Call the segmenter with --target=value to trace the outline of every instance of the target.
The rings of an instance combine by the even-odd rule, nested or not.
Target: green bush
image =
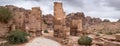
[[[49,33],[48,30],[44,30],[44,33]]]
[[[86,36],[82,36],[78,41],[78,44],[83,45],[85,45],[88,46],[86,45],[90,46],[92,42],[92,39],[90,37]]]
[[[4,7],[0,7],[0,21],[3,22],[7,23],[12,17],[12,12],[6,8]]]
[[[112,35],[114,33],[110,32],[105,33],[108,35]]]
[[[7,37],[8,42],[13,44],[17,44],[24,43],[28,41],[27,38],[27,36],[29,36],[27,33],[22,31],[18,29],[17,29],[14,31],[10,32],[10,33]]]

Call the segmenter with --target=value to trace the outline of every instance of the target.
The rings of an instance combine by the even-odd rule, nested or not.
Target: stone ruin
[[[75,36],[80,35],[84,33],[85,33],[86,29],[85,31],[85,27],[87,29],[86,27],[88,27],[94,24],[97,24],[102,22],[101,19],[97,18],[92,18],[88,16],[89,17],[85,17],[84,14],[85,13],[80,12],[76,13],[72,13],[67,15],[65,15],[65,13],[62,7],[62,3],[60,2],[54,2],[54,16],[50,15],[50,14],[43,16],[42,17],[42,12],[40,8],[41,7],[33,7],[32,10],[27,10],[23,8],[19,8],[11,5],[6,5],[5,7],[12,11],[14,13],[14,17],[13,18],[9,23],[11,29],[9,30],[14,30],[18,28],[19,28],[34,36],[38,36],[42,35],[42,30],[45,30],[49,28],[49,29],[54,30],[54,36],[56,37],[63,38],[67,38],[65,37],[71,35]],[[47,24],[43,24],[44,22],[45,20]]]
[[[66,32],[67,33],[65,22],[65,16],[66,18],[65,13],[62,7],[62,3],[60,2],[54,2],[54,22],[53,20],[54,24],[54,36],[57,37],[62,38],[66,38],[66,34],[67,36]]]
[[[30,10],[30,14],[28,18],[28,23],[26,23],[25,27],[26,31],[30,33],[35,36],[40,36],[42,31],[41,26],[42,22],[41,24],[42,20],[41,19],[42,13],[40,9],[40,7],[33,7],[31,11]]]
[[[97,24],[103,22],[110,22],[109,20],[105,20],[103,21],[99,18],[92,18],[89,16],[85,17],[84,15],[85,14],[81,12],[73,13],[69,14],[66,16],[64,11],[62,7],[62,3],[60,2],[54,2],[54,16],[53,16],[50,14],[48,14],[44,16],[42,16],[42,12],[40,8],[41,7],[33,7],[32,10],[25,10],[24,8],[20,8],[10,5],[4,6],[13,12],[14,14],[14,18],[13,16],[12,20],[10,20],[8,24],[0,23],[0,37],[6,35],[4,34],[10,32],[6,30],[10,30],[12,31],[19,28],[28,33],[32,36],[34,37],[39,36],[43,35],[42,34],[42,30],[43,31],[47,29],[53,30],[54,32],[54,37],[61,38],[62,38],[62,41],[64,38],[63,44],[65,40],[65,44],[67,40],[67,37],[68,39],[70,35],[75,36],[77,36],[85,34],[87,30],[85,29],[89,29],[86,27],[89,27],[95,24]],[[105,41],[103,45],[104,46],[120,46],[120,42],[119,44],[120,39],[120,35],[116,35],[116,37],[115,35],[116,39],[112,39],[115,41]],[[120,20],[117,21],[120,22]],[[97,26],[96,26],[96,27],[100,28]],[[93,26],[92,28],[94,28]]]
[[[52,29],[53,27],[54,32],[54,36],[56,37],[63,38],[67,38],[67,36],[71,35],[69,34],[74,35],[80,35],[80,32],[84,30],[83,28],[84,26],[84,18],[85,18],[83,13],[76,13],[72,15],[74,16],[70,17],[71,19],[68,23],[69,23],[69,27],[67,24],[67,20],[66,22],[67,19],[65,18],[67,18],[64,11],[62,7],[62,3],[60,2],[54,2],[54,17],[51,16],[51,17],[52,18],[47,18],[50,17],[50,15],[48,17],[46,16],[45,16],[46,18],[43,19],[42,17],[42,13],[39,7],[33,7],[32,10],[24,10],[26,9],[16,7],[11,5],[7,5],[6,7],[13,12],[14,12],[15,16],[13,18],[10,22],[10,24],[11,30],[15,30],[15,29],[19,28],[25,31],[33,36],[39,36],[43,34],[41,33],[44,28],[44,30],[47,29],[47,27],[50,27]],[[48,23],[46,24],[42,24],[44,20]],[[42,26],[46,25],[45,28]],[[76,25],[77,24],[79,25]]]
[[[43,15],[42,19],[43,23],[42,22],[43,27],[42,25],[43,29],[41,30],[47,30],[45,29],[49,30],[53,30],[53,17],[55,17],[51,14],[45,14],[47,15]]]
[[[85,18],[84,13],[80,12],[76,13],[74,13],[70,15],[71,17],[65,15],[65,13],[62,7],[62,3],[60,2],[54,2],[54,12],[53,23],[54,27],[53,25],[54,35],[55,37],[64,38],[66,38],[66,34],[68,37],[70,34],[75,36],[78,35],[79,35],[84,32]],[[49,19],[47,17],[44,19]],[[46,20],[46,22],[47,22],[47,21]]]
[[[33,7],[32,10],[27,10],[20,8],[10,5],[5,6],[14,13],[14,15],[11,21],[9,22],[11,30],[12,31],[16,29],[21,29],[33,36],[39,36],[43,33],[41,33],[42,31],[41,26],[42,20],[41,19],[42,15],[42,11],[41,11],[40,7]]]
[[[73,17],[72,18],[71,22],[70,23],[70,35],[77,36],[81,34],[82,32],[83,34],[84,28],[83,30],[84,24],[84,18],[85,20],[84,15],[83,13],[75,13]]]

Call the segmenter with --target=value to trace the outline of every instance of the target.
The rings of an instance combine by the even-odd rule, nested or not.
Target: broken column
[[[62,38],[66,38],[66,31],[64,30],[65,28],[65,13],[62,7],[62,3],[60,2],[54,2],[54,36],[57,37]]]
[[[38,36],[42,35],[42,32],[41,25],[42,27],[41,22],[42,22],[41,19],[42,13],[40,9],[40,7],[33,7],[31,11],[30,12],[28,19],[28,22],[26,24],[26,28],[31,35],[34,36]],[[26,21],[27,21],[27,20],[26,19]]]

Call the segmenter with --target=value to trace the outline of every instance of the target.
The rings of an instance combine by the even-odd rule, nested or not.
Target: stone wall
[[[9,32],[9,28],[8,24],[2,23],[0,21],[0,38],[3,37],[5,37],[8,32]]]

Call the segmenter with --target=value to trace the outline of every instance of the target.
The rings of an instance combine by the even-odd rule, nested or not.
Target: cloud
[[[8,5],[8,4],[17,6],[18,7],[22,7],[27,9],[31,9],[33,7],[40,7],[43,12],[43,14],[51,14],[49,13],[53,14],[53,7],[54,3],[52,2],[59,1],[63,3],[64,12],[65,11],[68,15],[68,13],[75,12],[84,12],[86,16],[98,17],[103,18],[107,18],[113,20],[120,19],[120,15],[119,17],[120,13],[119,9],[120,11],[120,5],[119,7],[120,1],[120,0],[16,0],[18,1],[14,0],[0,0],[0,5]]]
[[[115,7],[117,9],[115,10],[120,10],[120,0],[106,0],[107,3],[108,1],[108,5],[112,7]]]
[[[109,4],[109,2],[105,0],[92,0],[88,2],[88,0],[84,0],[84,10],[83,8],[85,15],[89,16],[96,17],[104,19],[107,18],[105,19],[110,19],[111,21],[115,21],[119,19],[120,19],[120,15],[119,17],[120,14],[120,11],[118,10],[117,9],[115,6],[110,6],[112,3]],[[118,3],[118,2],[117,1],[117,3]]]

